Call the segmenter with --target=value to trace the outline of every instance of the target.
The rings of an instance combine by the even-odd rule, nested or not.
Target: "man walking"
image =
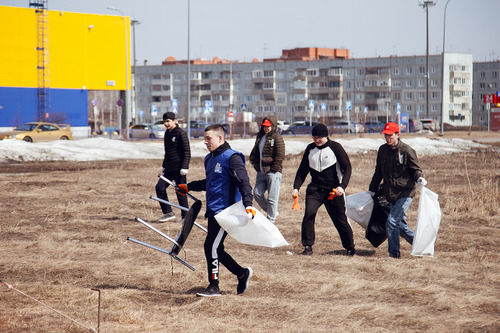
[[[305,212],[302,223],[302,243],[305,248],[301,255],[313,255],[312,247],[315,242],[315,231],[314,227],[316,214],[320,206],[324,204],[326,209],[338,232],[347,255],[351,256],[355,255],[355,245],[353,239],[353,233],[347,219],[346,213],[344,192],[349,182],[351,174],[351,165],[348,155],[339,143],[329,140],[327,127],[323,124],[316,124],[312,130],[313,143],[307,146],[296,174],[292,196],[298,196],[299,189],[310,172],[311,182],[307,187],[306,191]]]
[[[277,131],[277,121],[275,116],[269,116],[264,119],[252,150],[249,157],[251,163],[257,172],[256,181],[253,193],[256,201],[267,214],[269,220],[274,223],[278,214],[278,207],[282,174],[282,165],[285,155],[285,144],[283,138]],[[268,191],[268,197],[264,196],[266,191]]]
[[[211,124],[204,131],[204,142],[209,152],[204,161],[206,179],[193,181],[188,184],[181,184],[179,192],[198,191],[206,191],[206,216],[208,220],[208,232],[204,244],[204,249],[207,265],[209,286],[202,292],[198,292],[198,296],[208,297],[221,295],[219,287],[219,262],[238,278],[237,294],[242,294],[246,291],[253,272],[250,267],[244,268],[237,263],[224,249],[224,241],[228,233],[221,228],[214,216],[231,205],[242,200],[250,219],[255,216],[255,210],[252,206],[253,195],[245,165],[245,159],[243,154],[232,149],[225,140],[225,131],[221,124]]]
[[[163,122],[166,128],[164,139],[164,159],[162,165],[162,173],[164,177],[178,184],[182,184],[186,183],[186,174],[187,176],[191,156],[189,140],[185,131],[178,126],[175,119],[175,113],[171,112],[167,112],[163,114]],[[163,214],[158,221],[165,222],[175,220],[175,215],[172,210],[171,206],[160,202],[160,204]],[[156,193],[158,198],[168,201],[168,196],[166,190],[169,184],[160,178],[156,185]],[[179,205],[188,208],[188,202],[187,197],[176,193]],[[186,214],[183,210],[181,214],[183,220]]]
[[[385,136],[386,143],[381,146],[378,151],[375,171],[368,189],[374,194],[378,190],[381,180],[384,195],[390,204],[391,210],[386,221],[386,230],[388,238],[388,248],[389,256],[393,258],[400,258],[400,236],[404,238],[409,244],[413,244],[414,233],[408,226],[406,220],[406,212],[409,207],[416,192],[416,184],[422,185],[426,185],[427,181],[423,177],[422,171],[418,164],[417,154],[411,147],[400,140],[400,130],[398,124],[389,121],[385,126],[382,132]]]

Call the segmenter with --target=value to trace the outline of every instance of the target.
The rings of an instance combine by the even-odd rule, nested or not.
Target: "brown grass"
[[[494,149],[442,156],[421,156],[420,160],[431,189],[439,194],[443,216],[435,249],[436,258],[418,258],[410,256],[410,245],[402,241],[402,260],[388,258],[386,242],[375,250],[364,237],[364,229],[353,223],[358,253],[355,257],[345,257],[338,235],[323,207],[316,220],[317,242],[312,257],[297,256],[301,252],[300,233],[301,212],[292,211],[290,193],[299,157],[291,156],[287,159],[283,179],[277,225],[291,245],[285,248],[271,249],[242,245],[227,237],[226,248],[242,265],[250,265],[255,272],[247,294],[236,296],[236,280],[224,267],[221,272],[221,287],[224,297],[209,299],[197,298],[194,294],[207,286],[203,246],[204,234],[195,227],[181,256],[197,268],[194,273],[162,253],[126,241],[127,235],[169,249],[171,244],[134,220],[135,215],[150,221],[160,216],[159,204],[147,198],[153,193],[161,161],[59,162],[5,164],[0,167],[0,209],[2,220],[0,227],[0,279],[90,327],[97,328],[97,293],[90,288],[101,289],[101,332],[452,332],[500,332],[500,308],[499,233],[500,215],[500,154]],[[0,332],[86,332],[85,328],[76,324],[0,283]],[[374,168],[375,153],[351,156],[354,172],[347,194],[366,190]],[[203,174],[201,158],[191,164],[188,180],[200,179]],[[175,236],[180,226],[172,223],[155,225],[169,235]],[[418,204],[418,196],[409,210],[409,224],[414,229]],[[256,174],[250,169],[252,185]],[[204,193],[192,193],[202,199]],[[206,221],[199,217],[198,222],[206,225]]]

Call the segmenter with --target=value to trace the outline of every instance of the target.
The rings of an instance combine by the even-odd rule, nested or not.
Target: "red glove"
[[[185,196],[187,192],[188,194],[188,188],[186,184],[181,184],[177,185],[176,193],[177,193],[184,196]]]

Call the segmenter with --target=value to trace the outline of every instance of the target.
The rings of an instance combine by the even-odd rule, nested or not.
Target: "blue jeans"
[[[279,201],[280,187],[282,175],[280,172],[270,172],[266,174],[262,172],[257,172],[256,182],[253,193],[256,201],[259,205],[267,214],[269,219],[273,224],[278,214],[278,205]],[[268,192],[268,196],[266,199],[265,195],[266,189]]]
[[[395,256],[400,256],[400,236],[404,238],[411,244],[414,236],[414,232],[408,227],[406,220],[406,212],[410,205],[412,201],[412,197],[404,197],[397,200],[392,206],[386,222],[386,230],[388,238],[388,251],[390,255]]]

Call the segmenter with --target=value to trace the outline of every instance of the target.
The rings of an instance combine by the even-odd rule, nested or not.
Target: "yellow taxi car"
[[[28,142],[40,142],[58,140],[72,140],[73,138],[70,129],[70,125],[66,124],[57,124],[42,122],[29,122],[18,127],[11,131],[0,133],[0,140],[7,139],[16,139]]]

